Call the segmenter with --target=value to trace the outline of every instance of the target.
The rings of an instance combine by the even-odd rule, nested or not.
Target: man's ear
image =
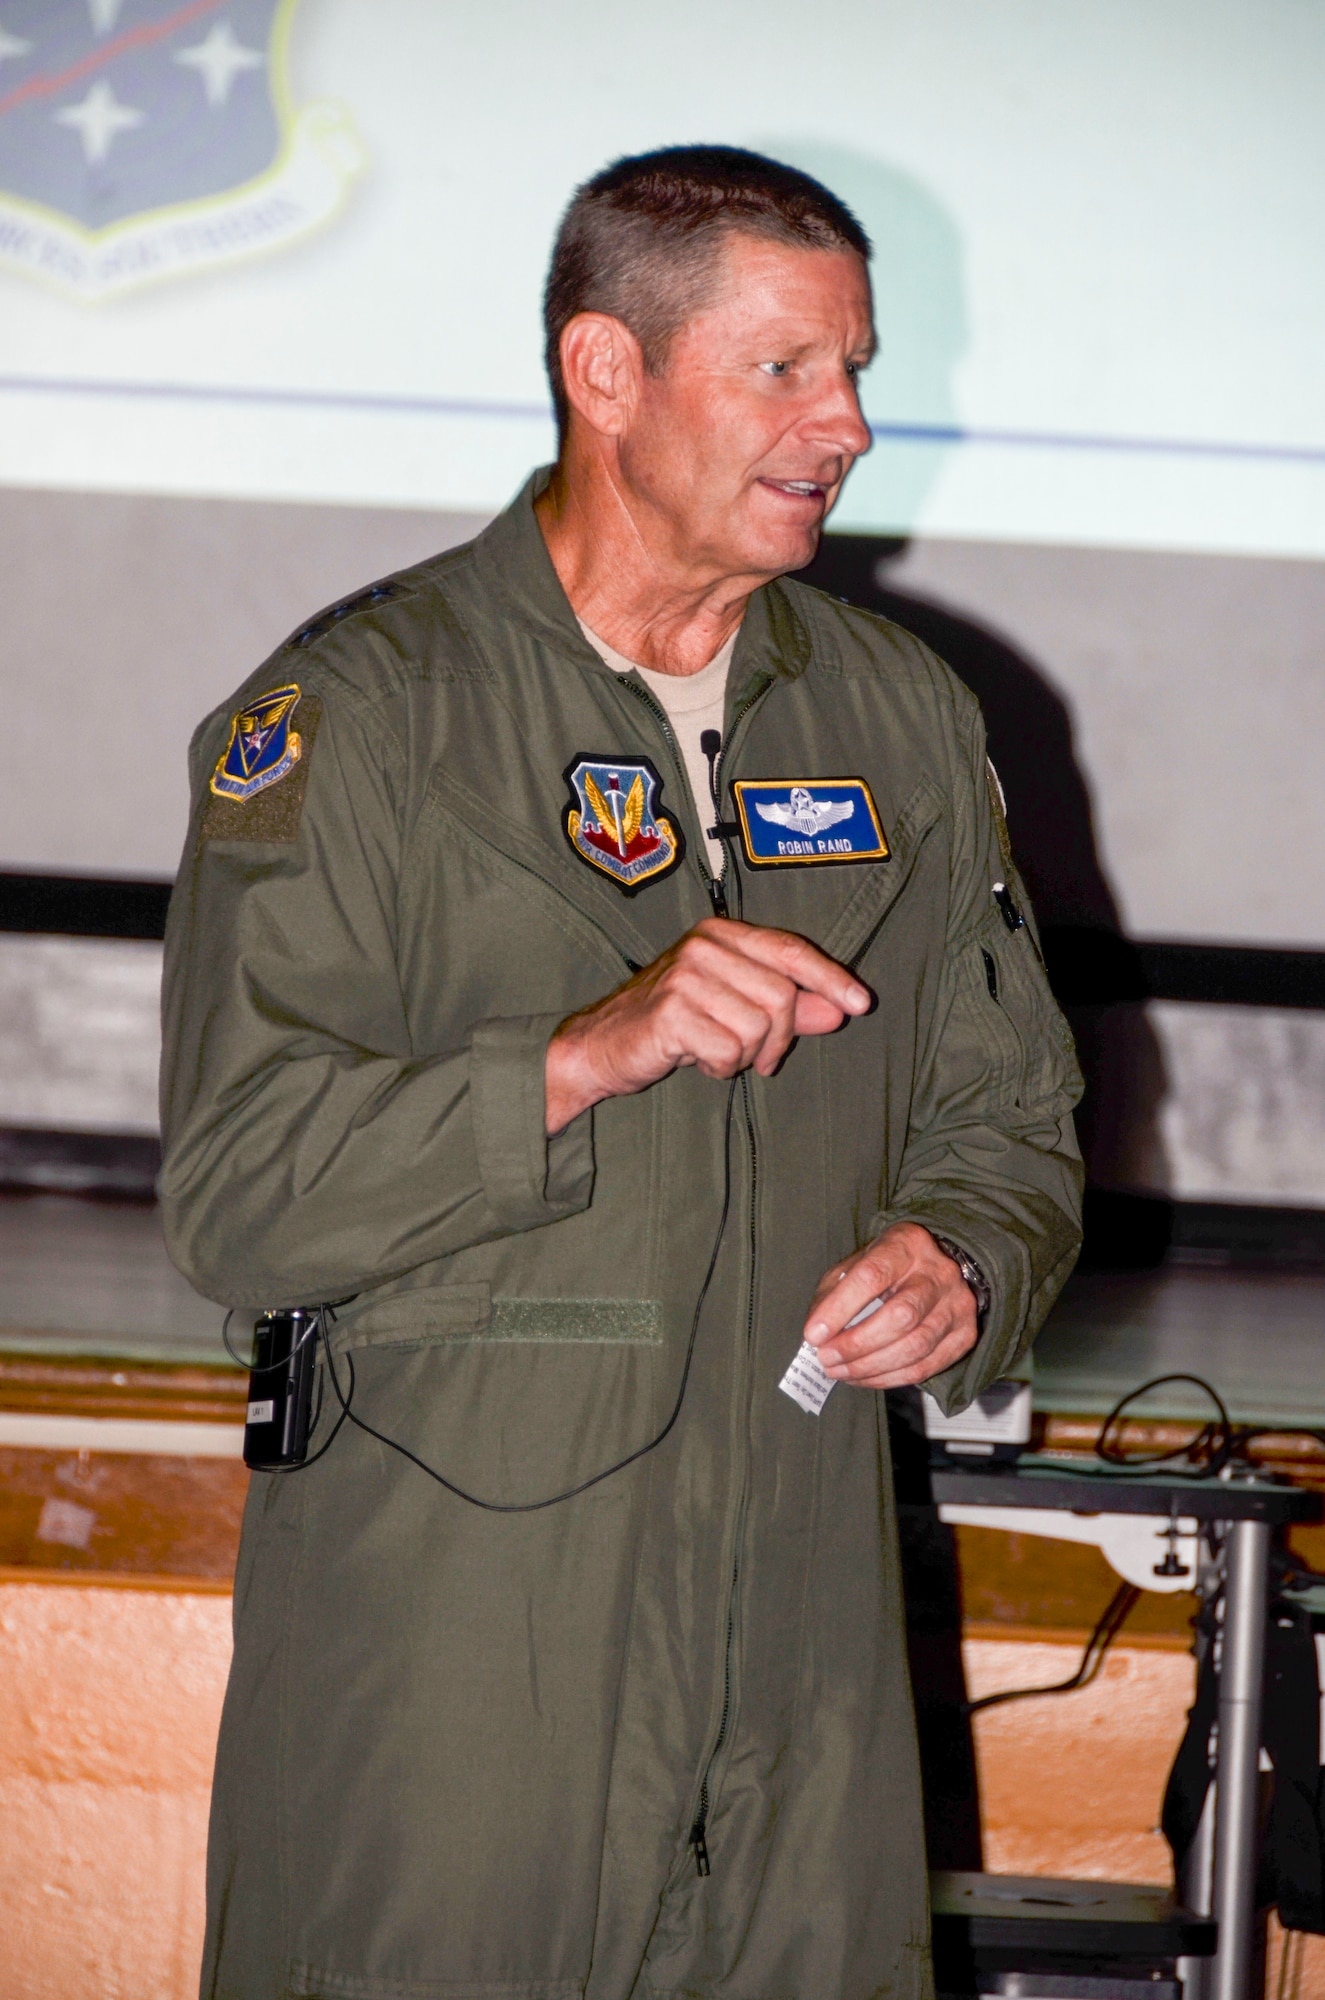
[[[605,313],[587,312],[574,316],[563,329],[560,340],[560,357],[566,397],[573,410],[594,430],[605,436],[623,436],[638,403],[644,372],[643,354],[637,339],[621,321]]]

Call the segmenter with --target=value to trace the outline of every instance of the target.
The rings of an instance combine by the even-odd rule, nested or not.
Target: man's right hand
[[[581,1112],[605,1098],[635,1094],[682,1066],[698,1066],[705,1075],[724,1080],[749,1067],[771,1076],[796,1037],[834,1032],[846,1018],[868,1012],[873,996],[850,972],[795,934],[712,917],[697,926],[611,995],[561,1022],[549,1045],[546,1066],[546,1129],[556,1134]]]

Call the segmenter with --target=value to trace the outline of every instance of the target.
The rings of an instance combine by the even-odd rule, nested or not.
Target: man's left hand
[[[976,1302],[958,1267],[921,1225],[905,1222],[892,1225],[876,1241],[826,1274],[815,1293],[803,1335],[816,1349],[825,1372],[835,1380],[878,1390],[921,1383],[957,1362],[973,1348],[978,1334]],[[875,1312],[848,1332],[842,1330],[875,1297],[884,1301]]]

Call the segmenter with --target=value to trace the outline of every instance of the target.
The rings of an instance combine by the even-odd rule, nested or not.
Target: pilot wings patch
[[[868,784],[861,778],[807,779],[738,781],[733,786],[746,860],[751,867],[878,861],[889,859],[889,849]]]

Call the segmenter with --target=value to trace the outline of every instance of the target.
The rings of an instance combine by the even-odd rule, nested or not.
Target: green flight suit
[[[926,1875],[883,1398],[839,1385],[816,1420],[778,1391],[822,1272],[902,1217],[953,1237],[984,1267],[994,1300],[975,1352],[934,1387],[958,1408],[1025,1350],[1077,1254],[1080,1171],[1070,1117],[1080,1081],[1028,927],[1010,932],[990,891],[1006,876],[977,703],[944,666],[900,629],[785,580],[752,597],[730,673],[722,786],[735,777],[868,779],[892,853],[885,862],[740,870],[745,918],[803,933],[870,983],[878,1007],[832,1036],[801,1040],[775,1077],[715,1083],[691,1067],[544,1138],[543,1063],[551,1030],[711,914],[701,824],[660,708],[586,645],[531,512],[538,479],[482,536],[315,620],[244,685],[239,706],[297,687],[283,776],[246,801],[208,791],[229,744],[234,705],[206,720],[192,745],[193,817],[166,940],[163,1200],[171,1254],[203,1294],[245,1308],[340,1300],[333,1340],[356,1413],[473,1495],[508,1505],[558,1494],[649,1444],[673,1410],[704,1272],[714,1260],[679,1418],[661,1446],[577,1497],[532,1513],[480,1511],[350,1424],[305,1472],[253,1476],[235,1595],[235,1654],[218,1753],[209,1860],[208,1996],[336,1995],[361,2000],[865,2000],[930,1992]],[[566,769],[582,754],[654,763],[689,852],[631,898],[571,849]],[[701,1877],[691,1835],[700,1820],[712,1868]],[[315,1451],[336,1408],[325,1380]]]

